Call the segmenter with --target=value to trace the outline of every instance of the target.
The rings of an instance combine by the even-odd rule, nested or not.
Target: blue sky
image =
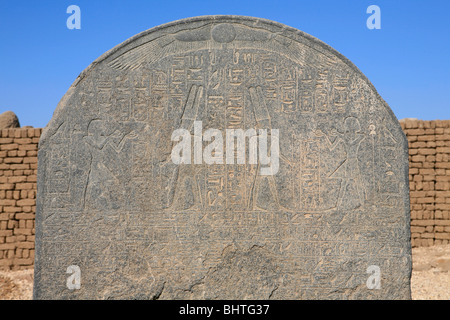
[[[75,79],[88,65],[102,54],[135,34],[161,24],[183,18],[202,15],[223,14],[245,15],[270,19],[301,30],[327,43],[348,58],[366,75],[393,110],[397,118],[450,119],[450,0],[339,0],[284,0],[260,0],[256,1],[238,0],[217,1],[213,0],[158,1],[146,0],[70,0],[44,0],[38,1],[0,0],[0,60],[2,64],[0,74],[0,113],[10,109],[17,114],[22,126],[44,127],[51,118],[57,104]],[[381,8],[381,30],[370,30],[366,27],[367,7],[373,4]],[[69,30],[66,26],[67,15],[66,10],[69,5],[78,5],[81,10],[81,30]]]

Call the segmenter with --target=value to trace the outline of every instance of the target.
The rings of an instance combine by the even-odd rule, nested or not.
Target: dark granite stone
[[[41,137],[39,155],[34,299],[410,299],[411,263],[407,141],[393,113],[365,76],[341,54],[310,35],[278,23],[257,18],[233,16],[208,16],[180,20],[142,32],[101,56],[78,77],[61,101]],[[180,128],[197,148],[208,150],[205,133],[215,129],[214,142],[220,143],[217,131],[221,132],[224,146],[227,129],[255,130],[259,135],[267,129],[273,164],[279,147],[278,167],[270,174],[262,174],[263,162],[250,162],[251,142],[247,146],[244,162],[206,164],[207,157],[199,158],[195,146],[191,163],[174,164],[172,151],[177,144],[171,135]],[[68,284],[75,276],[79,276],[79,288]],[[225,151],[216,149],[217,159],[225,159]],[[194,132],[199,123],[203,131]]]

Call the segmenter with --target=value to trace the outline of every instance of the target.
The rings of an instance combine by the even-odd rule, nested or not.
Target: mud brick
[[[15,138],[14,141],[14,143],[16,143],[20,145],[24,145],[33,143],[31,138]]]
[[[33,189],[33,183],[19,183],[15,185],[16,189],[21,190],[28,190]]]
[[[27,178],[24,176],[11,176],[13,177],[8,177],[8,182],[11,183],[17,183],[26,182]]]
[[[27,220],[34,219],[35,218],[35,214],[33,213],[18,213],[15,215],[15,219],[19,220],[24,219],[22,220]]]
[[[18,221],[14,220],[9,220],[8,223],[8,229],[12,230],[18,226]]]
[[[32,182],[36,183],[37,181],[37,176],[35,175],[31,175],[27,177],[27,182]]]
[[[14,176],[23,176],[24,174],[23,175],[24,170],[18,169],[20,170],[14,170],[13,173]]]
[[[419,148],[418,150],[418,154],[421,155],[432,155],[436,154],[436,149],[430,148]]]
[[[436,156],[432,155],[427,155],[426,158],[426,160],[424,164],[427,163],[431,163],[429,164],[434,165],[434,163],[436,160]]]
[[[23,170],[30,169],[30,164],[25,164],[21,163],[23,164],[11,164],[10,167],[11,170]]]
[[[449,190],[450,188],[450,184],[447,182],[436,182],[435,186],[436,190]]]
[[[16,204],[16,200],[10,199],[0,199],[0,205],[3,206],[15,206]]]
[[[437,239],[441,239],[450,240],[450,233],[435,233],[435,238]]]
[[[35,136],[34,133],[34,128],[28,128],[27,131],[27,135],[29,138],[33,138]]]
[[[450,220],[435,220],[435,225],[444,226],[450,226]]]
[[[14,207],[6,206],[8,207],[4,207],[3,210],[6,213],[12,213],[21,212],[22,210],[22,209],[18,207]]]
[[[427,143],[422,141],[418,142],[414,142],[409,145],[410,150],[411,149],[424,148],[427,146]]]
[[[437,147],[436,149],[437,153],[443,153],[450,154],[450,147]]]
[[[450,210],[450,204],[446,204],[448,203],[444,204],[436,204],[436,209],[448,211]]]
[[[422,135],[417,137],[417,141],[435,141],[436,139],[437,138],[433,135]],[[20,151],[20,146],[19,149]]]
[[[419,169],[417,168],[409,168],[409,173],[410,175],[414,175],[419,173]]]
[[[418,128],[418,122],[420,122],[416,119],[412,120],[406,120],[405,123],[405,128],[407,129]]]
[[[415,221],[411,221],[411,225],[418,226],[431,226],[429,225],[433,226],[434,225],[434,221],[428,220],[413,220]]]
[[[446,203],[446,198],[440,197],[436,197],[435,199],[435,203]]]
[[[439,182],[450,182],[450,176],[446,176],[446,175],[444,176],[436,176],[436,181]]]
[[[15,235],[30,235],[32,234],[32,230],[23,228],[24,229],[16,228],[13,233]]]
[[[23,249],[19,248],[16,248],[15,253],[15,258],[22,258],[22,253]]]
[[[31,265],[35,262],[34,261],[32,258],[17,258],[15,259],[14,260],[14,264],[19,265],[19,266],[22,265],[26,266]]]
[[[37,163],[38,161],[37,157],[28,157],[23,159],[23,163]]]
[[[425,130],[423,129],[411,129],[407,130],[408,137],[409,136],[418,136],[423,135],[425,134]]]
[[[422,233],[421,236],[421,238],[426,239],[434,239],[434,233]]]
[[[3,237],[8,237],[12,236],[13,232],[12,230],[0,230],[0,236]]]
[[[32,220],[21,220],[23,221],[27,222],[26,223],[25,227],[28,229],[33,229],[34,227],[34,221]]]
[[[14,139],[12,138],[0,138],[0,145],[11,144],[12,144]]]
[[[427,162],[422,163],[422,168],[428,169],[435,168],[435,163],[433,162],[429,162],[425,161]]]
[[[2,183],[4,184],[0,184],[0,190],[13,190],[15,186],[14,184],[10,183]]]
[[[17,156],[22,157],[26,157],[27,155],[27,151],[22,150],[18,150],[17,152]]]
[[[27,150],[25,151],[34,150],[38,150],[38,146],[35,144],[30,144],[28,145],[18,145],[18,150]]]
[[[411,228],[411,232],[414,232],[418,234],[421,234],[425,232],[425,227],[416,226],[412,226]]]
[[[31,206],[35,205],[36,202],[35,199],[21,199],[23,200],[18,200],[17,202],[17,206]]]
[[[1,144],[0,146],[0,150],[17,150],[19,147],[19,145],[15,143],[12,143],[8,144]]]
[[[424,155],[414,155],[416,156],[412,156],[411,160],[413,161],[411,162],[424,162],[426,158],[425,157]]]
[[[16,246],[14,243],[3,243],[5,244],[0,244],[0,250],[13,250],[17,247]]]
[[[19,248],[34,249],[35,245],[34,246],[34,242],[26,241],[28,242],[21,242],[17,244],[18,249]]]

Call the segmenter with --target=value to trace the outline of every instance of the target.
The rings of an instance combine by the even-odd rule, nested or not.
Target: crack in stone
[[[164,281],[161,287],[155,294],[156,295],[154,295],[152,300],[158,300],[162,294],[165,288],[166,282]]]

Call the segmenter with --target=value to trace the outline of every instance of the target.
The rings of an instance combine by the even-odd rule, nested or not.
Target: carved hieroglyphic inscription
[[[411,270],[409,235],[409,210],[407,145],[397,120],[366,78],[346,59],[317,39],[274,22],[252,18],[216,16],[189,19],[144,32],[102,56],[80,76],[63,99],[41,139],[39,161],[35,281],[34,298],[96,299],[151,298],[170,299],[410,299],[409,279]],[[208,145],[194,130],[194,121],[201,121],[204,130],[251,129],[279,129],[279,171],[273,175],[259,175],[261,164],[244,161],[207,165],[195,151]],[[187,129],[194,145],[191,164],[175,164],[170,157],[174,144],[170,136],[177,129]],[[81,273],[81,287],[72,290],[65,287],[68,266],[78,266]],[[381,276],[380,289],[367,287],[368,267],[379,266]]]

